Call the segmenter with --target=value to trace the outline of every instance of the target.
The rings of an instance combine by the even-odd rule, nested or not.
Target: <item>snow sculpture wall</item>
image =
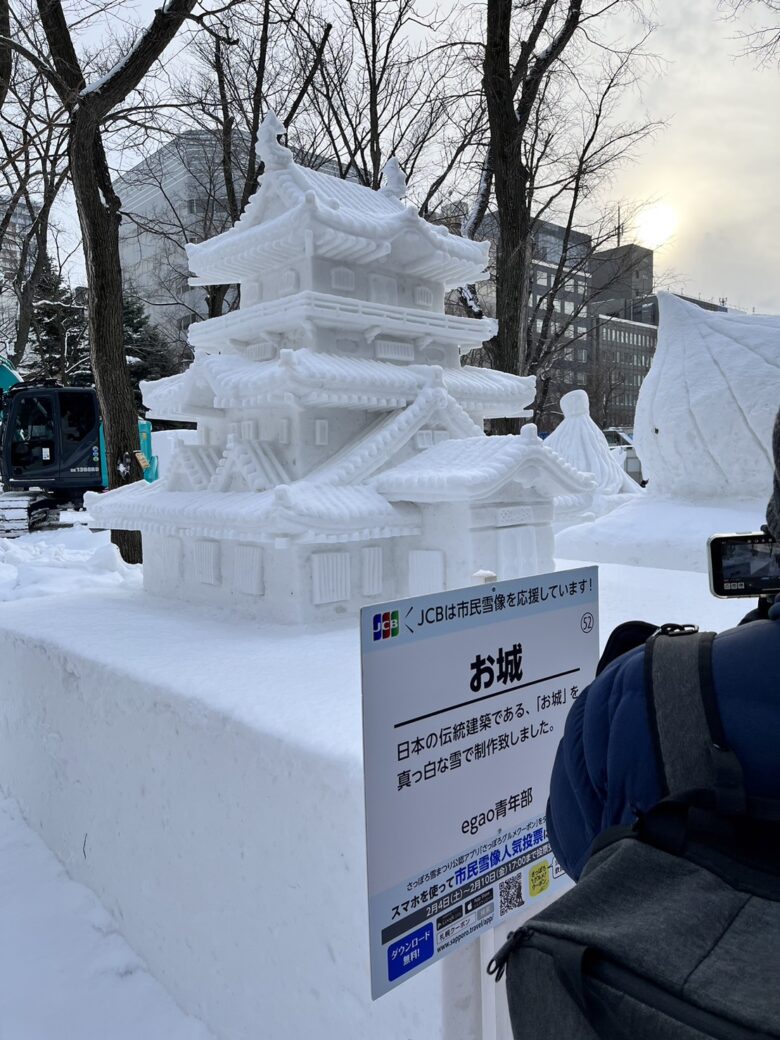
[[[670,294],[659,294],[660,316],[658,343],[652,365],[640,391],[635,418],[634,441],[650,491],[689,499],[768,497],[772,487],[771,430],[780,400],[780,317],[705,311]]]
[[[467,241],[421,219],[414,208],[403,205],[404,181],[396,160],[390,160],[379,192],[295,164],[291,152],[277,141],[285,128],[270,114],[263,123],[259,143],[265,169],[260,188],[233,229],[187,249],[195,284],[241,284],[240,310],[190,326],[195,361],[186,373],[143,391],[154,415],[198,420],[198,444],[179,444],[163,480],[91,497],[89,510],[98,525],[142,531],[145,587],[162,594],[236,607],[251,614],[292,622],[353,612],[367,603],[472,584],[474,571],[488,569],[504,579],[551,568],[553,496],[585,492],[593,483],[544,447],[530,424],[519,437],[486,438],[485,418],[527,416],[536,381],[460,364],[460,353],[478,346],[495,331],[495,323],[444,314],[445,290],[483,278],[489,244]]]

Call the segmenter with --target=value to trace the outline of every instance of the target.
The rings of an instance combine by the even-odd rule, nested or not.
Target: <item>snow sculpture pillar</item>
[[[425,221],[401,201],[406,184],[396,159],[387,162],[380,192],[298,165],[277,138],[285,129],[272,113],[265,119],[258,139],[265,168],[261,186],[233,229],[187,249],[195,284],[240,284],[241,309],[189,327],[196,359],[185,374],[144,390],[152,416],[188,415],[198,421],[198,444],[179,444],[164,480],[93,497],[88,508],[99,525],[142,530],[145,587],[163,595],[224,605],[260,617],[292,622],[344,615],[372,602],[469,585],[480,567],[507,579],[552,565],[552,497],[583,492],[593,484],[543,445],[530,425],[517,437],[485,437],[485,418],[528,415],[535,380],[461,365],[460,355],[494,334],[496,323],[444,314],[445,291],[483,278],[489,244],[467,241]]]

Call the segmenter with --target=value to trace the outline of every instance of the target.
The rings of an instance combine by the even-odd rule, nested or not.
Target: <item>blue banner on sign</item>
[[[434,931],[433,924],[429,923],[391,944],[387,949],[388,980],[392,982],[403,975],[419,966],[434,955]]]

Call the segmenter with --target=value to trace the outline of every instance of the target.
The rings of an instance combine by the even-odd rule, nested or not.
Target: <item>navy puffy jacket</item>
[[[550,844],[558,860],[570,876],[577,880],[587,860],[591,843],[604,829],[617,824],[632,824],[636,810],[645,811],[664,796],[650,728],[644,682],[644,646],[615,660],[583,692],[570,711],[554,765],[547,818]],[[713,646],[714,687],[727,740],[741,761],[749,795],[780,798],[780,620],[760,620],[718,634]]]

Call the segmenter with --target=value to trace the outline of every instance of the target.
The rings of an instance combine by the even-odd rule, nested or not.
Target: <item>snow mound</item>
[[[0,601],[57,595],[82,595],[91,589],[141,584],[141,568],[124,563],[116,547],[110,543],[108,532],[93,533],[82,525],[68,529],[39,532],[22,539],[0,539]]]
[[[716,499],[722,496],[769,497],[772,484],[771,438],[773,421],[780,402],[780,316],[748,315],[708,311],[661,292],[658,342],[652,366],[642,385],[636,407],[634,440],[651,492],[688,498]]]
[[[691,502],[644,494],[629,498],[610,514],[591,522],[568,527],[556,535],[555,549],[557,557],[601,563],[623,564],[643,568],[666,568],[681,571],[707,572],[708,568],[707,553],[707,539],[714,533],[757,530],[764,521],[765,500],[726,501],[722,504]]]

